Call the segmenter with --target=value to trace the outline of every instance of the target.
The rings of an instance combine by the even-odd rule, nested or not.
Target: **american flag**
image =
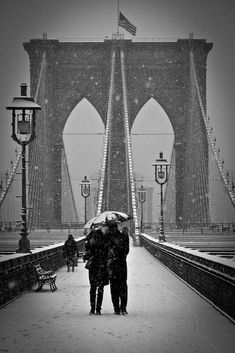
[[[119,18],[118,25],[122,27],[132,34],[134,37],[136,33],[136,28],[133,24],[132,25],[129,21],[120,11],[119,16]]]

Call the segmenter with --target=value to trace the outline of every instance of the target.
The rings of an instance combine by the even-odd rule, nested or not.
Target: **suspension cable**
[[[110,86],[108,100],[107,115],[106,122],[105,137],[104,141],[102,158],[101,175],[99,189],[98,202],[97,211],[97,215],[101,214],[102,208],[102,204],[104,189],[105,172],[106,170],[107,158],[109,142],[110,125],[111,119],[112,110],[113,98],[114,72],[115,74],[115,48],[113,48],[111,62],[111,73]],[[110,181],[108,177],[108,179],[108,184]]]
[[[225,187],[225,189],[231,201],[234,208],[235,208],[235,197],[227,182],[227,178],[226,177],[217,151],[215,145],[215,143],[212,136],[212,132],[209,126],[209,120],[206,114],[206,112],[203,103],[199,85],[197,77],[195,64],[193,51],[191,49],[190,51],[190,62],[193,74],[194,81],[196,89],[198,99],[206,130],[209,143],[210,146],[213,152],[213,153],[217,167],[221,176],[221,179]]]

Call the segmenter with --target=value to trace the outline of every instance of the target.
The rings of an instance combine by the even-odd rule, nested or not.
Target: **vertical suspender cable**
[[[37,221],[39,216],[38,209],[40,201],[40,195],[41,184],[39,180],[39,172],[42,177],[42,165],[38,165],[40,158],[40,153],[38,149],[38,141],[39,140],[35,139],[32,144],[32,155],[30,160],[31,166],[29,170],[29,179],[32,186],[33,184],[33,188],[30,186],[28,195],[29,201],[29,205],[34,205],[33,209],[30,208],[29,211],[28,222],[30,228],[33,222]],[[45,76],[46,66],[46,52],[43,52],[41,65],[37,84],[36,89],[34,96],[35,101],[37,102],[39,97],[41,85]]]
[[[20,149],[17,155],[17,157],[15,162],[11,173],[8,178],[6,186],[3,190],[0,196],[0,204],[1,206],[10,188],[11,184],[13,180],[22,156],[22,150],[20,146]],[[44,52],[43,57],[40,72],[35,97],[35,102],[37,99],[40,85],[40,81],[41,79],[43,66],[45,59],[45,54]]]
[[[102,203],[103,199],[104,183],[107,160],[108,147],[109,143],[110,124],[112,111],[113,97],[114,76],[115,68],[115,49],[114,47],[112,51],[111,68],[111,76],[109,93],[108,100],[107,117],[106,122],[105,137],[104,141],[102,158],[101,175],[100,181],[98,198],[97,215],[99,215],[102,211]],[[108,177],[108,183],[109,181],[109,175]]]
[[[137,214],[136,200],[136,196],[135,181],[134,174],[133,161],[131,145],[130,136],[129,122],[129,118],[127,100],[126,80],[125,73],[124,53],[121,49],[120,53],[121,57],[121,70],[122,74],[123,94],[124,116],[125,129],[126,141],[126,145],[128,160],[128,172],[130,181],[131,191],[131,199],[132,203],[133,217],[135,225],[135,228],[138,229],[139,225]]]
[[[203,103],[199,86],[196,71],[193,52],[191,50],[190,53],[190,58],[191,66],[193,71],[193,75],[195,84],[200,107],[202,114],[204,123],[206,128],[209,144],[213,152],[213,153],[216,163],[218,169],[222,180],[226,190],[232,203],[233,207],[235,207],[235,197],[232,191],[229,187],[222,165],[222,164],[218,155],[213,138],[211,130],[209,126],[209,123]]]

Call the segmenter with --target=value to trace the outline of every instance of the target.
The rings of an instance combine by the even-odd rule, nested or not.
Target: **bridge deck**
[[[66,228],[66,230],[51,230],[48,232],[45,230],[38,230],[34,231],[27,236],[30,241],[30,249],[32,250],[36,248],[41,248],[49,245],[61,243],[65,241],[68,236],[69,232]],[[20,238],[19,232],[2,232],[0,235],[0,257],[2,253],[3,254],[14,253],[18,247],[18,243]],[[74,236],[76,238],[83,236],[84,230],[82,229],[76,229],[76,231],[72,228],[71,232]]]
[[[197,233],[190,230],[186,234],[181,234],[175,231],[173,232],[166,232],[166,241],[170,243],[178,245],[186,248],[198,250],[202,253],[210,254],[220,258],[224,258],[231,259],[231,261],[235,261],[235,233],[231,233],[213,232],[201,234],[198,231]],[[154,238],[158,238],[160,236],[156,232],[146,233],[150,235]]]
[[[1,333],[1,351],[15,353],[42,353],[46,352],[71,353],[76,352],[83,353],[108,353],[112,352],[119,353],[161,352],[168,353],[190,353],[194,352],[201,353],[234,353],[235,341],[235,326],[231,322],[150,255],[144,248],[132,247],[128,258],[129,280],[128,278],[129,291],[128,316],[114,316],[110,298],[109,287],[105,287],[102,316],[89,316],[89,292],[88,273],[81,261],[73,273],[67,273],[65,267],[58,271],[57,292],[51,293],[47,288],[40,292],[34,291],[25,294],[5,307],[1,309],[0,321]]]

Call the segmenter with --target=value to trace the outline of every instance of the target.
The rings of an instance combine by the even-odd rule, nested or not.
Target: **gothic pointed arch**
[[[83,98],[73,108],[66,121],[63,132],[63,141],[65,153],[67,157],[68,172],[70,179],[79,220],[83,220],[84,216],[84,201],[81,196],[80,191],[80,185],[81,181],[86,174],[91,183],[91,197],[87,200],[89,204],[87,217],[93,216],[95,206],[94,203],[95,190],[97,189],[98,178],[98,174],[101,164],[102,149],[103,141],[104,125],[101,117],[93,105],[87,98]]]
[[[145,217],[146,221],[151,223],[157,221],[158,211],[157,204],[160,201],[156,199],[157,188],[158,188],[154,180],[154,171],[152,165],[158,157],[160,151],[164,151],[164,155],[170,162],[174,140],[174,131],[168,116],[157,100],[152,97],[150,97],[141,108],[136,117],[132,126],[132,144],[137,185],[137,189],[142,185],[146,188],[147,194],[145,213]]]
[[[190,69],[190,42],[186,39],[179,39],[175,42],[133,42],[129,40],[123,40],[122,47],[124,57],[119,56],[121,47],[115,46],[114,40],[104,40],[104,42],[61,42],[57,40],[32,39],[28,43],[24,43],[24,48],[28,52],[30,61],[30,81],[32,96],[36,92],[38,80],[42,77],[40,93],[38,99],[42,108],[42,118],[37,120],[37,141],[39,152],[42,157],[39,166],[41,183],[40,204],[38,211],[42,220],[50,220],[58,222],[61,220],[61,159],[63,144],[62,134],[67,120],[76,105],[86,97],[94,107],[105,125],[107,116],[109,97],[114,97],[113,115],[115,124],[122,120],[123,110],[123,104],[119,98],[123,98],[122,91],[123,86],[122,77],[125,77],[129,120],[130,127],[134,124],[137,114],[150,97],[156,99],[167,114],[174,130],[175,138],[174,146],[175,154],[176,222],[200,220],[201,199],[195,197],[199,186],[199,179],[194,177],[202,167],[207,171],[208,160],[207,153],[207,139],[206,132],[202,125],[200,116],[201,112]],[[205,39],[193,40],[194,58],[196,63],[202,97],[202,101],[206,103],[206,74],[207,56],[212,47],[212,43],[207,43]],[[120,176],[120,165],[122,165],[122,175],[127,175],[126,156],[121,162],[112,164],[113,174],[117,173],[118,179],[122,183],[123,189],[128,188],[128,182]],[[116,200],[120,194],[114,181],[110,188],[113,198],[112,205],[116,205]],[[122,150],[125,157],[124,144],[125,138],[116,138],[115,150]],[[44,75],[40,75],[43,55],[46,61],[46,71]],[[202,195],[205,213],[209,213],[205,191]],[[208,176],[203,179],[203,190],[207,190]],[[127,206],[129,198],[123,193],[123,204]],[[34,190],[38,184],[32,179],[29,183]],[[197,142],[198,138],[203,141],[204,149]],[[197,157],[197,164],[193,163],[192,155]],[[191,200],[196,200],[194,208]],[[113,49],[116,49],[116,56],[113,55]],[[121,71],[122,62],[124,66]]]

